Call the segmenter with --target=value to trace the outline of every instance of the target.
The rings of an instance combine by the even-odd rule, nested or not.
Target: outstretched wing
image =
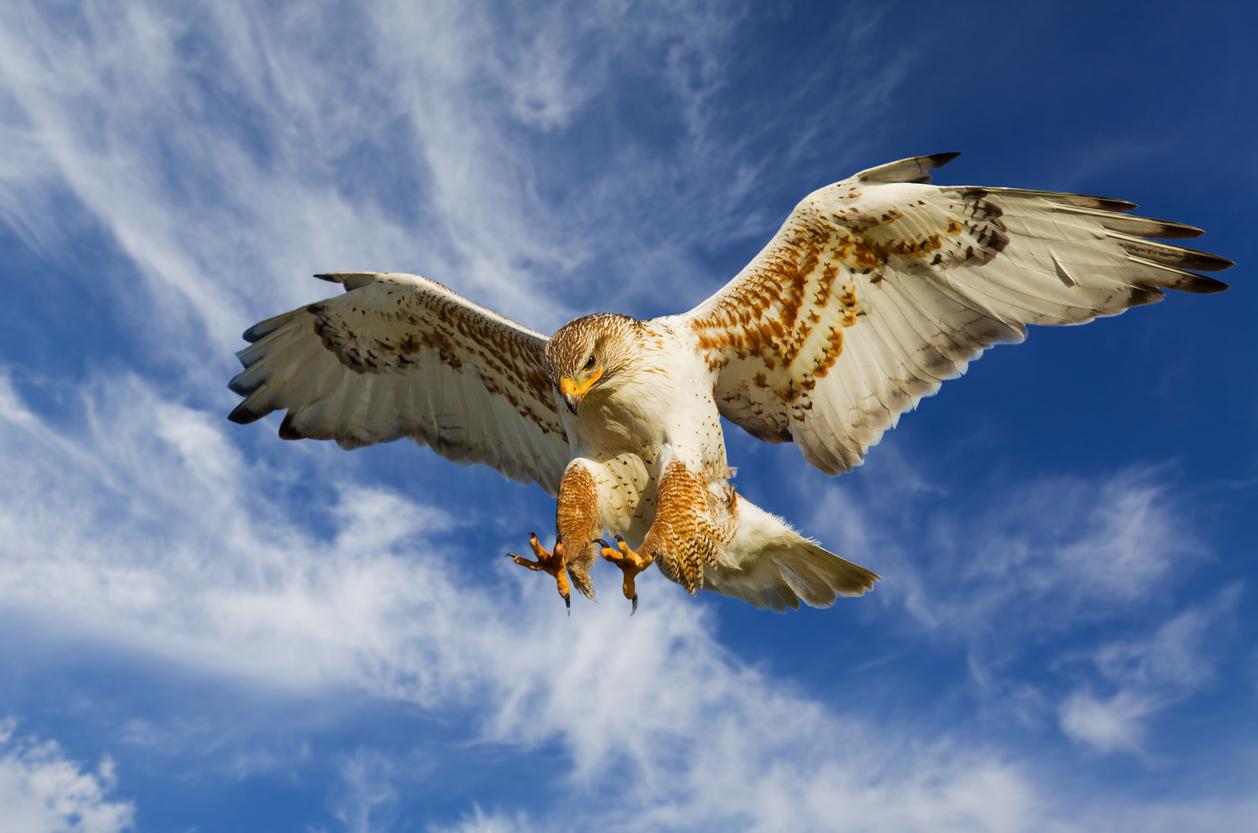
[[[720,413],[758,437],[771,442],[796,441],[809,461],[830,474],[859,466],[867,449],[909,409],[994,343],[1022,341],[1026,324],[1075,324],[1162,299],[1164,289],[1211,293],[1227,286],[1192,270],[1220,270],[1233,264],[1220,257],[1148,239],[1196,237],[1200,228],[1128,215],[1134,203],[1082,195],[1003,188],[929,186],[929,171],[957,155],[942,154],[908,159],[871,169],[812,193],[797,206],[768,245],[724,288],[685,316],[715,377]]]
[[[356,273],[317,276],[344,285],[346,293],[260,322],[243,334],[252,344],[238,354],[245,369],[230,382],[230,388],[245,398],[228,417],[238,423],[252,422],[276,410],[287,410],[278,432],[284,439],[334,439],[346,449],[408,437],[452,460],[486,463],[513,479],[538,482],[554,494],[571,454],[543,366],[546,338],[467,301],[433,280],[406,274]]]

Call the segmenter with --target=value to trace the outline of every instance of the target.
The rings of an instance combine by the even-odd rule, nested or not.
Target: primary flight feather
[[[929,172],[956,155],[940,154],[892,162],[819,189],[799,203],[764,249],[722,289],[690,312],[643,321],[612,313],[578,317],[548,338],[465,300],[434,280],[401,273],[322,274],[346,293],[258,323],[246,331],[241,371],[229,386],[244,398],[229,417],[244,424],[283,409],[280,437],[334,439],[347,449],[408,436],[450,459],[486,463],[513,479],[538,483],[557,496],[556,543],[550,551],[530,535],[534,559],[512,555],[517,564],[553,575],[566,603],[572,584],[592,598],[590,568],[600,553],[623,570],[623,592],[637,606],[635,576],[653,563],[692,593],[704,587],[772,609],[831,605],[839,594],[860,595],[879,576],[826,550],[738,494],[731,485],[720,415],[767,442],[794,441],[810,463],[832,475],[850,470],[903,413],[995,343],[1023,340],[1027,324],[1076,324],[1162,299],[1164,289],[1215,293],[1227,285],[1198,273],[1232,266],[1225,258],[1157,240],[1196,237],[1200,228],[1134,216],[1130,202],[1083,195],[1004,188],[931,186]],[[615,547],[600,538],[606,529],[616,536]]]

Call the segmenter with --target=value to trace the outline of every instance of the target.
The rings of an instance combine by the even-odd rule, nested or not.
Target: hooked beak
[[[560,392],[564,398],[571,413],[576,415],[578,406],[587,393],[602,376],[604,372],[600,369],[589,377],[583,382],[579,382],[570,377],[565,377],[560,380],[559,385]]]

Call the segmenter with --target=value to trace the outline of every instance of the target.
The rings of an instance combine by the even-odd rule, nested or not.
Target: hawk
[[[537,483],[557,498],[555,543],[550,551],[531,533],[532,558],[509,554],[517,565],[550,574],[569,608],[571,585],[592,599],[591,567],[600,554],[623,571],[623,592],[637,610],[636,576],[653,563],[692,594],[706,588],[770,609],[831,606],[839,595],[861,595],[880,578],[875,572],[839,557],[739,494],[730,481],[721,416],[767,443],[795,442],[807,461],[831,475],[851,470],[906,410],[959,374],[990,345],[1024,340],[1027,324],[1072,325],[1163,299],[1163,289],[1215,293],[1227,285],[1197,272],[1229,268],[1228,259],[1153,239],[1196,238],[1200,228],[1132,215],[1133,202],[1086,195],[1009,188],[931,185],[929,172],[957,156],[949,153],[910,158],[867,170],[805,196],[761,252],[725,286],[690,312],[647,320],[607,312],[577,318],[547,337],[475,304],[429,278],[392,272],[317,275],[342,286],[345,293],[263,321],[248,329],[232,390],[244,398],[228,418],[245,424],[282,409],[281,438],[332,439],[348,449],[408,437],[452,460],[484,463],[519,481]]]

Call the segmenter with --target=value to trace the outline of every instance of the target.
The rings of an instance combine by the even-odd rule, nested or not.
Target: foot
[[[514,553],[506,554],[515,563],[532,571],[541,571],[555,577],[558,591],[570,613],[571,606],[570,593],[570,585],[566,569],[565,552],[562,542],[557,539],[552,552],[547,552],[541,545],[536,533],[531,532],[529,538],[530,546],[537,560],[531,560]]]
[[[632,605],[631,615],[637,612],[638,600],[635,583],[636,576],[643,571],[650,567],[654,560],[653,555],[641,556],[631,549],[620,535],[615,537],[616,549],[612,548],[607,542],[600,539],[598,543],[602,546],[601,555],[622,570],[624,577],[622,586],[625,597],[631,601]]]

